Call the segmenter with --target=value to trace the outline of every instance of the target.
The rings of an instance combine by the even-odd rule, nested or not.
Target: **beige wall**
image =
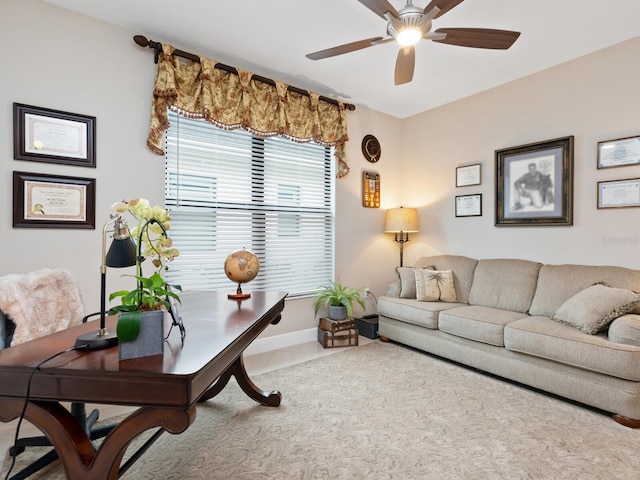
[[[402,121],[360,106],[348,115],[351,139],[347,148],[352,174],[336,182],[336,274],[344,283],[369,287],[379,297],[394,277],[393,268],[398,262],[398,246],[382,230],[385,209],[402,205],[420,207],[421,232],[405,246],[405,264],[410,264],[421,254],[448,252],[480,257],[513,256],[556,262],[607,263],[640,267],[638,209],[596,211],[595,206],[595,181],[640,176],[640,167],[595,171],[595,142],[639,133],[637,114],[640,104],[633,79],[640,78],[640,66],[633,62],[640,50],[639,39],[499,88]],[[164,158],[152,154],[145,146],[150,107],[150,94],[155,68],[151,51],[134,45],[131,32],[34,0],[1,0],[0,31],[4,58],[0,89],[0,182],[6,201],[0,204],[0,242],[4,254],[0,266],[0,274],[28,271],[49,266],[64,266],[79,280],[87,309],[94,311],[99,303],[100,230],[114,201],[143,195],[155,204],[163,201]],[[570,134],[576,135],[576,191],[575,227],[499,229],[493,226],[493,150]],[[12,135],[12,106],[14,102],[97,116],[97,165],[96,169],[13,160]],[[96,230],[12,229],[12,170],[97,178]],[[282,323],[265,331],[265,336],[310,329],[316,325],[309,299],[288,301]],[[368,209],[361,206],[361,172],[367,168],[381,173],[382,209]],[[484,193],[484,217],[456,219],[453,213],[453,197],[459,193]],[[455,166],[480,161],[484,167],[481,187],[454,188]],[[360,141],[365,134],[375,134],[382,143],[382,159],[376,164],[367,163],[360,151]],[[121,277],[122,270],[108,271],[108,291],[130,287],[131,279]],[[369,300],[368,311],[376,309]]]
[[[423,253],[457,253],[479,258],[504,257],[526,258],[551,263],[610,264],[640,268],[640,208],[597,210],[597,181],[640,177],[640,165],[597,170],[596,166],[597,142],[640,134],[640,95],[636,92],[640,73],[640,37],[496,88],[404,120],[403,129],[407,147],[402,158],[404,204],[419,207],[422,229],[418,241],[409,246],[405,253],[411,261]],[[495,227],[494,207],[495,199],[495,150],[569,135],[575,136],[574,191],[574,225],[570,227]],[[475,193],[483,194],[483,217],[454,218],[454,196]],[[482,163],[482,185],[455,189],[455,167],[469,163]]]
[[[97,311],[99,303],[99,277],[101,234],[102,224],[108,220],[111,204],[116,201],[137,196],[144,196],[155,202],[163,202],[163,158],[152,155],[145,145],[145,132],[150,109],[149,92],[152,87],[154,66],[148,52],[135,47],[129,33],[119,29],[35,0],[3,0],[0,18],[0,38],[4,46],[2,75],[0,82],[0,179],[5,201],[0,203],[0,237],[3,251],[0,273],[23,272],[50,266],[66,266],[80,283],[87,310]],[[89,115],[96,117],[97,168],[90,168],[13,160],[12,102]],[[96,230],[12,229],[12,171],[96,178]],[[130,279],[121,279],[122,269],[109,272],[108,290],[130,286]]]
[[[0,266],[0,274],[26,272],[43,267],[60,266],[67,268],[80,283],[87,311],[98,310],[101,227],[108,219],[111,204],[118,200],[142,196],[154,203],[162,203],[164,196],[164,158],[152,154],[145,145],[155,68],[152,51],[135,45],[132,32],[34,0],[1,0],[0,39],[4,47],[3,74],[0,79],[0,185],[5,193],[5,202],[0,202],[0,243],[4,252]],[[368,166],[360,153],[359,138],[375,129],[387,146],[388,183],[397,183],[398,170],[393,167],[391,152],[399,149],[399,122],[395,119],[360,107],[355,115],[350,116],[353,141],[348,152],[352,159],[352,175],[337,182],[337,275],[345,283],[370,287],[374,292],[381,293],[390,279],[397,249],[381,235],[383,211],[375,209],[363,209],[360,205],[360,170]],[[97,169],[13,160],[12,102],[95,116],[97,129]],[[96,230],[12,229],[12,171],[97,178]],[[310,299],[288,301],[282,323],[265,331],[265,336],[307,329],[316,326]],[[108,292],[131,287],[131,279],[120,276],[133,271],[110,269],[107,276]],[[380,260],[381,254],[390,254],[387,262]],[[375,308],[370,300],[368,310]]]

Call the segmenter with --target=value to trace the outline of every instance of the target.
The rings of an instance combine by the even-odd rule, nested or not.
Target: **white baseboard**
[[[276,335],[264,338],[258,338],[248,346],[244,353],[247,356],[254,355],[267,352],[308,342],[317,341],[317,328],[312,328],[279,335]]]

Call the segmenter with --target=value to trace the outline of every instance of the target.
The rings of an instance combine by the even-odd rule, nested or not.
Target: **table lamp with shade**
[[[120,268],[136,265],[136,246],[132,239],[127,225],[120,214],[112,215],[111,220],[104,225],[102,236],[102,263],[100,268],[101,284],[100,330],[86,333],[76,338],[75,347],[91,350],[95,350],[113,347],[118,344],[116,333],[107,331],[106,326],[106,273],[107,267]],[[113,232],[113,241],[108,251],[106,250],[107,236],[108,232]]]
[[[398,208],[390,209],[386,211],[384,231],[387,233],[394,233],[394,241],[400,243],[400,266],[403,267],[403,244],[409,241],[409,233],[418,233],[418,216],[416,208],[406,208],[400,207]]]

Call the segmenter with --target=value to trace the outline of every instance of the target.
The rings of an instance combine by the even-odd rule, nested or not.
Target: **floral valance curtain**
[[[158,60],[157,74],[153,94],[151,122],[147,144],[154,153],[164,155],[164,133],[169,126],[166,109],[170,108],[182,115],[193,118],[202,118],[224,129],[243,128],[258,136],[266,137],[279,135],[297,142],[313,141],[326,146],[335,146],[336,177],[344,177],[349,171],[345,156],[345,144],[348,138],[344,103],[334,104],[320,100],[318,94],[311,93],[307,96],[289,91],[287,85],[276,81],[275,86],[252,79],[253,73],[239,69],[237,75],[215,67],[216,61],[201,57],[200,62],[188,61],[173,56],[174,47],[164,44]]]

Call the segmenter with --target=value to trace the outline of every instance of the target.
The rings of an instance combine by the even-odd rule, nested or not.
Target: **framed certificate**
[[[472,165],[464,166],[456,168],[456,187],[468,186],[473,185],[481,185],[481,164],[474,164]]]
[[[95,125],[96,118],[94,117],[21,104],[14,103],[14,159],[41,162],[63,164],[90,167],[96,167]]]
[[[598,182],[598,202],[597,209],[610,208],[617,208],[640,207],[640,178],[635,178],[612,181],[604,181]]]
[[[95,205],[96,179],[47,175],[13,171],[13,228],[50,228],[95,229]]]
[[[470,195],[455,196],[455,217],[482,216],[482,194],[474,194]]]
[[[640,165],[640,136],[636,136],[598,142],[597,169],[635,165]]]

